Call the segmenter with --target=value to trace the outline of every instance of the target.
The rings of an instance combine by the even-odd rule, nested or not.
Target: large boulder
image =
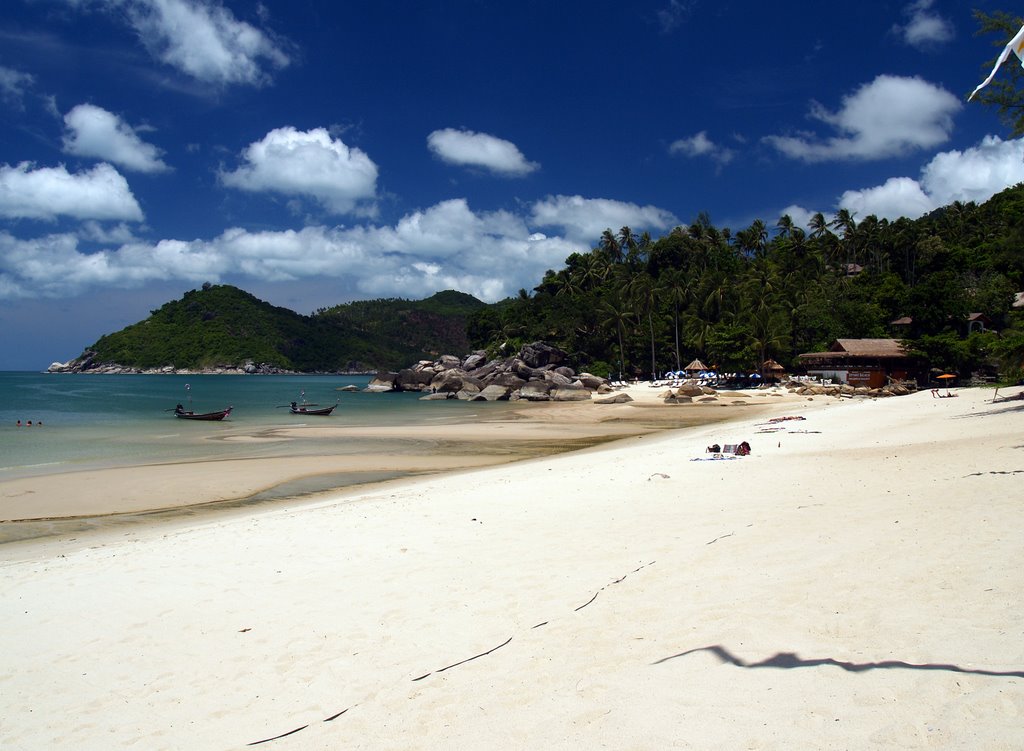
[[[552,385],[544,381],[532,381],[523,385],[518,391],[519,398],[524,400],[533,401],[549,401]]]
[[[560,385],[551,390],[550,396],[553,401],[580,401],[593,399],[590,390],[578,386],[570,385]]]
[[[477,351],[466,357],[461,366],[465,371],[470,372],[479,368],[486,364],[486,353],[479,351]]]
[[[611,396],[595,400],[594,401],[595,404],[615,404],[632,402],[633,400],[627,393],[623,393],[616,393]]]
[[[508,400],[510,393],[513,390],[506,386],[493,384],[487,386],[473,397],[472,400],[477,401],[489,401]]]
[[[474,386],[478,392],[482,387],[482,383],[476,379],[470,376],[459,368],[451,368],[443,371],[435,375],[430,383],[430,389],[437,392],[444,392],[456,393],[462,390],[468,385]]]
[[[495,360],[483,364],[475,368],[463,367],[464,370],[474,377],[483,381],[488,381],[497,374],[507,373],[506,363],[499,360]]]
[[[533,368],[541,368],[549,365],[558,366],[568,361],[568,354],[562,350],[542,342],[535,342],[531,344],[524,345],[521,351],[521,356],[524,362],[529,366]]]
[[[431,382],[435,375],[432,370],[403,369],[397,373],[394,383],[396,389],[402,391],[424,391],[429,389]]]
[[[463,388],[456,392],[455,397],[460,400],[469,401],[473,400],[481,393],[481,389],[472,383],[464,383]]]
[[[522,379],[527,381],[539,379],[543,379],[543,375],[544,371],[530,365],[520,358],[514,358],[510,363],[510,371]]]
[[[395,383],[396,373],[386,372],[378,372],[370,381],[364,391],[374,393],[390,392],[395,390]]]
[[[517,389],[524,385],[527,381],[521,378],[514,373],[510,372],[500,372],[489,377],[485,377],[481,379],[487,386],[491,385],[507,387],[513,390]],[[478,377],[474,371],[473,376]]]
[[[436,364],[438,366],[443,370],[455,369],[456,368],[461,368],[462,364],[461,359],[451,355],[442,355],[439,359]]]
[[[569,386],[573,384],[574,380],[556,371],[543,371],[543,380],[544,380],[556,386]]]

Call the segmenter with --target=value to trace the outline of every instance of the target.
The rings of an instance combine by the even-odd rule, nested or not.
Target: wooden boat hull
[[[206,413],[195,413],[177,409],[174,413],[177,418],[182,419],[204,421],[219,421],[230,415],[233,407],[225,408],[227,409]]]
[[[300,406],[291,408],[290,410],[292,414],[303,415],[315,415],[326,416],[331,414],[337,406],[336,404],[323,408],[305,408]]]

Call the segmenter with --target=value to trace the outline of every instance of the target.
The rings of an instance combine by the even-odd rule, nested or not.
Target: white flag
[[[1022,67],[1024,67],[1024,25],[1022,27],[1006,46],[998,58],[993,69],[989,75],[972,93],[969,98],[969,102],[978,91],[989,84],[993,79],[999,67],[1008,57],[1012,51],[1021,61]]]

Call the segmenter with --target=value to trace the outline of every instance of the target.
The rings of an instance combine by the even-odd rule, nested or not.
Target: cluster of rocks
[[[264,363],[255,363],[250,360],[236,366],[222,365],[200,369],[187,369],[170,366],[143,368],[112,363],[96,362],[96,353],[88,349],[83,355],[65,363],[54,362],[47,369],[47,373],[77,373],[122,375],[123,374],[170,374],[185,375],[208,374],[231,374],[289,375],[295,372]]]
[[[717,401],[718,392],[713,388],[696,384],[684,384],[660,395],[663,400],[666,404],[680,404],[691,403],[695,401],[704,402],[712,402]]]
[[[503,400],[552,401],[579,401],[592,399],[594,393],[605,394],[614,391],[606,379],[587,373],[577,373],[569,364],[569,354],[542,341],[523,346],[516,356],[489,360],[485,352],[478,351],[462,358],[447,354],[434,361],[421,361],[411,367],[395,372],[379,372],[364,391],[375,392],[409,391],[425,393],[422,399]]]
[[[896,383],[877,388],[873,388],[861,386],[856,387],[845,384],[824,386],[795,381],[789,381],[783,384],[790,392],[803,396],[833,396],[842,398],[865,397],[872,398],[898,396],[907,395],[916,391],[916,386],[912,383]]]
[[[789,392],[802,396],[833,396],[839,398],[867,397],[872,398],[908,395],[917,389],[913,383],[895,383],[879,388],[857,387],[841,384],[827,386],[798,381],[788,381],[782,384]],[[707,385],[687,384],[663,392],[660,396],[666,404],[680,404],[696,402],[715,402],[722,396],[749,396],[744,393],[719,392]],[[767,386],[760,386],[757,390],[761,392]],[[781,395],[774,391],[772,395]]]

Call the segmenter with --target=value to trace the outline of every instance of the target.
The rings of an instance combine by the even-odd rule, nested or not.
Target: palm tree
[[[750,339],[753,345],[757,348],[759,357],[758,366],[762,365],[767,359],[770,354],[776,354],[785,346],[789,339],[788,322],[787,317],[780,308],[769,308],[759,312],[750,319]]]
[[[620,364],[620,379],[625,372],[624,363],[624,329],[633,322],[633,314],[620,294],[616,293],[603,299],[599,306],[602,325],[615,329],[618,341],[618,349]]]
[[[773,305],[779,290],[781,280],[777,269],[774,264],[760,257],[751,264],[740,287],[746,297],[749,307],[753,310],[759,312],[767,309]]]
[[[816,212],[809,221],[808,225],[811,230],[810,237],[815,240],[823,237],[831,233],[829,225],[822,212]]]
[[[854,248],[854,234],[857,226],[852,213],[847,208],[841,208],[829,224],[840,231],[841,244],[844,251],[844,260],[845,270],[849,268],[851,252]]]
[[[854,215],[847,208],[840,208],[829,225],[840,230],[840,235],[843,239],[847,239],[855,230],[857,225],[854,219]]]
[[[777,221],[776,226],[779,231],[779,236],[787,240],[791,235],[795,227],[793,220],[789,214],[784,214]]]
[[[662,299],[666,299],[672,306],[675,341],[675,351],[676,371],[681,370],[680,323],[680,312],[687,307],[692,297],[692,277],[685,274],[681,269],[671,269],[660,277],[657,287],[658,294]]]
[[[576,297],[583,292],[583,288],[579,282],[579,274],[569,274],[562,272],[557,277],[555,281],[555,296],[566,296],[572,298]]]
[[[607,277],[609,267],[607,259],[600,252],[591,252],[581,257],[579,263],[574,271],[576,285],[585,292],[591,290],[602,284]]]
[[[630,300],[633,308],[639,316],[647,317],[650,338],[651,372],[652,381],[656,376],[657,367],[656,362],[654,321],[653,311],[655,306],[654,293],[654,279],[645,271],[634,273],[626,280],[624,291]]]
[[[749,229],[754,246],[755,255],[763,256],[766,250],[769,234],[767,227],[764,221],[760,219],[755,219]]]
[[[620,248],[627,252],[636,248],[637,244],[637,237],[629,226],[624,226],[620,229],[616,238],[619,244]]]
[[[618,263],[622,261],[623,257],[623,252],[622,247],[614,233],[609,228],[603,231],[599,245],[601,249],[605,252],[612,263]]]

